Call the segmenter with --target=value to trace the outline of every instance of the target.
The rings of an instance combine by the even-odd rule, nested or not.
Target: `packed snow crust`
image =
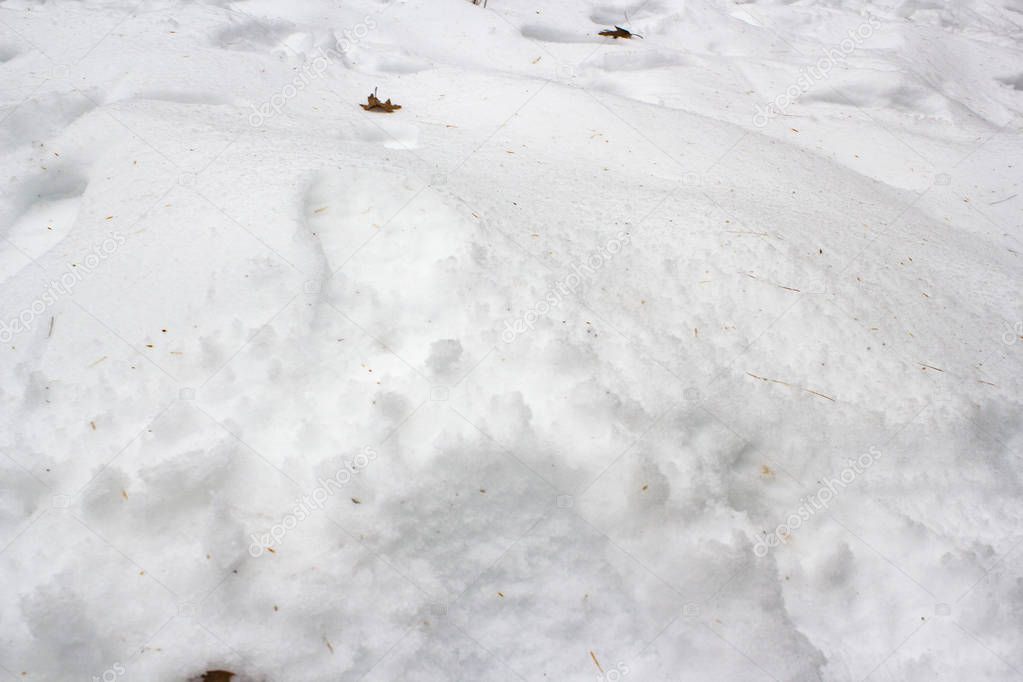
[[[1006,680],[1023,678],[1023,306],[1022,299],[1023,5],[1019,0],[667,0],[546,2],[439,0],[39,1],[0,1],[0,580],[0,679],[182,682],[221,669],[243,682],[498,680]],[[403,107],[390,115],[360,108],[374,89]],[[596,34],[617,24],[642,37],[616,40]]]

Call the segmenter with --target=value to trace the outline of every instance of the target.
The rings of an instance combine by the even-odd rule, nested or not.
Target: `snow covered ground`
[[[243,682],[438,680],[1006,680],[1023,678],[1023,197],[1023,2],[1019,0],[489,0],[486,9],[463,0],[7,1],[0,2],[0,556],[0,679],[185,681],[222,669]],[[373,90],[403,107],[390,115],[359,108]],[[617,24],[643,37],[617,40],[596,34]]]

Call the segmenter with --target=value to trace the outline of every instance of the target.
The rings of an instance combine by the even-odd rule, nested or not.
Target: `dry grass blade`
[[[747,375],[761,381],[779,384],[784,386],[801,390],[833,402],[836,402],[834,398],[814,390],[776,379],[769,378],[746,372]]]

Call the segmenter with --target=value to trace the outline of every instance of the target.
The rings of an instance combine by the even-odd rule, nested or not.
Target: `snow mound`
[[[522,3],[413,0],[41,3],[13,0],[0,4],[0,282],[0,408],[0,578],[0,678],[189,681],[225,669],[244,682],[340,680],[1011,679],[1023,670],[1023,462],[1021,254],[1021,10],[1009,0],[735,2],[731,0]],[[361,109],[369,92],[403,105],[391,115]],[[643,38],[614,40],[597,33],[616,24]]]

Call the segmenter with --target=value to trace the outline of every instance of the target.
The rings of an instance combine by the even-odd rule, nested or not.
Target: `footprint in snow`
[[[14,189],[5,190],[11,201],[4,212],[13,217],[9,220],[2,221],[9,226],[2,235],[19,249],[21,253],[37,260],[69,234],[77,218],[81,200],[87,184],[85,178],[72,171],[63,171],[58,168],[51,168],[49,172],[21,183]],[[12,275],[23,266],[24,256],[15,256],[5,248],[0,253],[0,280]]]

